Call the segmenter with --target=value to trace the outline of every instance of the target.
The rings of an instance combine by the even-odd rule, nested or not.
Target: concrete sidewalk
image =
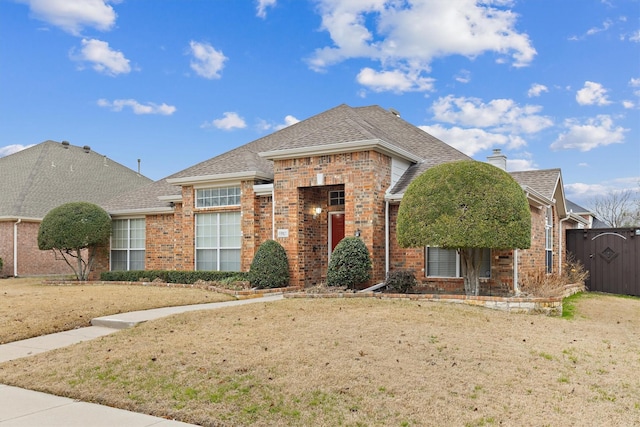
[[[161,427],[190,426],[179,422],[95,404],[77,401],[66,398],[0,384],[0,427],[70,427],[81,426],[102,427],[121,426],[144,427],[148,426]],[[208,310],[253,303],[276,301],[282,299],[283,295],[270,295],[263,297],[204,304],[162,308],[133,312],[101,317],[91,320],[92,326],[0,345],[0,363],[26,357],[114,333],[121,329],[133,327],[140,323],[176,314],[199,310]]]

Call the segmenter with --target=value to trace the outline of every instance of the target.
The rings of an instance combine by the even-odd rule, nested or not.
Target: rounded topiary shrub
[[[282,245],[274,240],[267,240],[261,244],[257,251],[251,264],[248,276],[248,280],[252,286],[259,288],[275,288],[288,286],[289,282],[289,269],[287,255]]]
[[[336,246],[331,256],[328,268],[327,281],[327,286],[346,286],[349,288],[354,288],[359,285],[368,281],[371,276],[371,269],[372,265],[369,253],[363,241],[357,237],[345,237]]]

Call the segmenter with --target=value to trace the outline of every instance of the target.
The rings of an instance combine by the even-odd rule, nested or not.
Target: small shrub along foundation
[[[246,281],[248,280],[246,272],[208,271],[188,271],[166,270],[141,270],[139,271],[114,271],[104,272],[100,274],[100,281],[137,282],[146,282],[161,281],[166,283],[189,284],[193,284],[199,281],[211,282]]]

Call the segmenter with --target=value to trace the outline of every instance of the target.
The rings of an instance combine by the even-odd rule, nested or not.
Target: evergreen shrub
[[[392,292],[402,293],[406,293],[411,292],[416,285],[417,285],[417,281],[413,270],[403,269],[405,270],[399,270],[389,271],[386,278],[385,283],[387,289]]]
[[[166,283],[192,284],[200,280],[208,282],[218,282],[228,280],[235,277],[237,281],[247,281],[247,273],[241,272],[219,271],[189,271],[167,270],[132,270],[130,271],[116,271],[102,272],[100,275],[100,280],[105,281],[122,281],[126,282],[151,281],[158,279]]]
[[[280,243],[274,240],[267,240],[260,245],[251,264],[248,274],[248,279],[251,285],[260,289],[285,287],[289,285],[289,266],[286,252]]]
[[[331,256],[328,268],[327,281],[327,286],[346,286],[352,289],[359,285],[368,281],[371,277],[371,271],[372,265],[370,256],[365,244],[359,237],[345,237],[336,246]]]

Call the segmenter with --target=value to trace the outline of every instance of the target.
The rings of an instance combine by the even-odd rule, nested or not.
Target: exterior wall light
[[[358,228],[355,232],[355,237],[360,237],[361,235],[361,230],[359,229]]]
[[[322,208],[319,206],[314,208],[314,212],[313,217],[314,219],[318,217],[322,212]]]

